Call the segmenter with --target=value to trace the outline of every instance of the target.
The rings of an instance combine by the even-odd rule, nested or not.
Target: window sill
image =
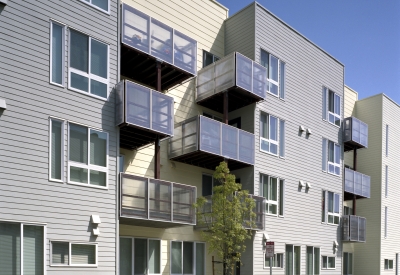
[[[51,264],[50,267],[59,268],[83,268],[81,267],[86,268],[97,268],[98,266],[97,264],[93,265],[61,265]]]
[[[272,267],[272,269],[283,269],[283,267]],[[269,270],[270,268],[271,267],[266,267],[264,266],[265,271],[266,270]]]
[[[278,217],[278,214],[273,214],[265,213],[266,216],[277,217]]]
[[[104,190],[108,190],[109,189],[108,186],[102,187],[104,186],[97,186],[88,184],[80,183],[79,183],[68,181],[68,184],[74,185],[87,187],[92,188]]]
[[[326,173],[330,175],[332,175],[337,177],[341,177],[341,174],[338,175],[327,171]]]
[[[110,13],[110,11],[107,11],[100,8],[94,5],[83,0],[81,0],[79,1],[99,11],[108,15],[112,15]],[[108,3],[109,5],[109,10],[110,8],[110,2]]]
[[[49,84],[62,88],[65,88],[65,85],[63,84],[55,83],[50,81]]]
[[[53,182],[62,183],[63,185],[64,181],[62,180],[58,180],[49,178],[48,180],[49,182]]]
[[[260,147],[260,152],[261,152],[277,157],[279,157],[278,154],[274,154],[264,150],[263,151]]]

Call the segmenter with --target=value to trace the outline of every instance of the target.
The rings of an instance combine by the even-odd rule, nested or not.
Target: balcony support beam
[[[224,124],[228,124],[229,119],[228,116],[228,99],[229,101],[228,95],[228,91],[225,91],[224,93],[223,104],[224,108],[223,106],[223,122]]]
[[[155,146],[154,165],[154,178],[156,179],[160,179],[160,139],[158,134],[155,141]],[[161,63],[160,61],[156,61],[156,77],[157,75],[156,84],[156,88],[158,92],[161,92]]]
[[[357,171],[357,149],[358,148],[354,147],[353,154],[353,170],[356,171]],[[356,195],[354,195],[353,200],[353,215],[356,215]]]

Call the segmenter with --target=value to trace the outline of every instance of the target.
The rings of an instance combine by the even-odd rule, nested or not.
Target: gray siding
[[[11,220],[43,223],[47,223],[46,260],[47,274],[115,274],[116,202],[116,175],[117,131],[114,122],[114,96],[111,91],[117,80],[117,0],[110,0],[110,14],[104,13],[78,0],[37,0],[35,1],[9,1],[8,5],[0,10],[0,98],[6,99],[8,109],[0,115],[0,220]],[[49,117],[56,117],[64,120],[83,124],[109,133],[108,189],[105,190],[69,184],[49,181]],[[50,19],[57,21],[109,44],[109,57],[110,95],[107,101],[102,100],[64,88],[49,84],[50,65]],[[98,242],[98,268],[89,268],[49,267],[49,240],[92,242]],[[102,222],[99,226],[101,235],[96,238],[91,233],[90,215],[99,214]],[[66,31],[65,78],[65,88],[68,82],[68,31]],[[64,180],[67,175],[67,139],[65,135],[65,155]]]

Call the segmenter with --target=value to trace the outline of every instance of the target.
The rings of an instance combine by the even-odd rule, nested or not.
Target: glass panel
[[[354,171],[347,168],[345,168],[345,191],[347,192],[354,193]]]
[[[268,206],[268,213],[273,214],[277,214],[277,205],[275,204],[268,204],[269,208]]]
[[[235,128],[224,124],[222,124],[222,156],[229,158],[235,159],[239,159],[238,154],[238,129]]]
[[[70,169],[70,181],[74,182],[83,183],[88,183],[88,170],[84,168],[80,168],[71,166]]]
[[[280,120],[280,138],[279,142],[280,148],[280,157],[285,157],[285,122],[284,120]]]
[[[180,242],[171,242],[171,273],[174,274],[182,274],[182,243]]]
[[[283,216],[284,214],[284,180],[280,180],[279,193],[279,215]]]
[[[328,268],[335,268],[335,257],[328,257]]]
[[[329,111],[330,112],[334,113],[335,108],[334,107],[334,98],[335,94],[331,91],[329,91],[329,101],[328,105]]]
[[[96,165],[98,166],[107,167],[107,133],[97,131],[90,129],[90,164]]]
[[[71,264],[96,264],[96,246],[94,245],[78,244],[71,244]]]
[[[325,211],[326,203],[326,191],[322,191],[322,200],[321,204],[322,210],[322,222],[325,222],[326,220],[326,209]]]
[[[271,79],[277,82],[278,82],[278,68],[279,60],[275,57],[271,55],[270,56],[270,64],[269,79]]]
[[[0,223],[0,270],[0,275],[8,275],[13,274],[19,275],[21,271],[20,268],[21,264],[21,260],[20,256],[21,252],[20,248],[21,248],[20,228],[20,224],[8,223]]]
[[[320,273],[320,248],[314,248],[314,275],[319,275]]]
[[[174,102],[172,97],[167,96],[158,92],[152,92],[152,126],[151,128],[162,133],[173,135],[173,106]]]
[[[335,162],[336,164],[340,164],[341,154],[341,150],[340,145],[335,144]]]
[[[129,5],[123,4],[123,20],[122,35],[123,43],[127,44],[135,48],[145,52],[149,54],[149,31],[150,17],[131,7]]]
[[[126,107],[126,114],[128,123],[140,126],[147,128],[150,128],[150,89],[148,89],[130,82],[126,82],[126,94],[127,98]]]
[[[212,195],[213,191],[213,183],[212,185],[213,179],[211,175],[204,175],[203,173],[202,178],[202,196],[207,196]]]
[[[208,69],[202,69],[198,74],[197,79],[196,100],[199,101],[210,96],[214,94],[215,83],[214,78],[214,70],[215,66],[213,65],[208,67],[206,68]]]
[[[245,132],[246,131],[238,131],[239,133],[239,160],[252,164],[254,164],[254,154],[255,150],[254,149],[254,143],[255,143],[253,134]]]
[[[313,247],[307,247],[306,256],[307,256],[306,261],[306,274],[309,275],[313,275]]]
[[[262,66],[263,66],[268,69],[269,67],[269,53],[265,52],[266,51],[261,50],[261,56],[260,58],[261,62],[260,62]]]
[[[328,212],[329,212],[333,213],[334,207],[334,193],[332,192],[328,192]]]
[[[268,114],[262,113],[260,115],[260,136],[264,138],[269,139],[268,118]]]
[[[107,84],[91,79],[90,82],[90,93],[104,98],[107,98]]]
[[[235,85],[235,64],[234,53],[215,64],[215,93],[221,92],[222,91]]]
[[[357,119],[353,118],[352,125],[353,129],[352,134],[352,140],[358,143],[360,143],[360,121]]]
[[[161,59],[171,64],[173,63],[172,56],[173,56],[172,45],[172,29],[166,25],[158,21],[151,17],[151,53],[152,55]]]
[[[277,201],[277,178],[270,177],[270,192],[268,200]]]
[[[218,122],[204,117],[200,117],[200,121],[201,125],[200,130],[200,149],[206,151],[219,155],[220,155],[221,151],[220,149],[221,133],[220,131],[221,127],[221,123]]]
[[[326,269],[328,265],[327,262],[327,256],[322,256],[322,268]]]
[[[52,77],[51,81],[55,83],[62,84],[63,84],[63,70],[64,72],[63,56],[64,52],[63,51],[63,47],[65,39],[63,35],[63,31],[64,27],[61,26],[54,23],[52,23],[52,39],[51,43],[52,43],[51,47],[52,54],[51,58],[52,62],[51,67],[52,73]]]
[[[265,140],[261,140],[261,150],[269,152],[269,144],[270,144],[269,142]]]
[[[160,241],[161,240],[149,240],[149,273],[152,274],[156,274],[160,273],[161,254]]]
[[[328,161],[330,162],[334,162],[334,143],[330,141],[328,143]]]
[[[237,72],[236,79],[237,86],[239,86],[248,91],[252,91],[252,61],[249,59],[239,54],[236,54],[236,68]]]
[[[180,221],[184,222],[193,223],[194,221],[194,211],[192,205],[194,202],[194,187],[190,187],[182,185],[174,184],[173,189],[173,215],[174,221]]]
[[[285,98],[285,73],[286,75],[285,68],[285,64],[286,63],[282,62],[280,64],[280,94],[280,98],[283,99]]]
[[[354,193],[360,195],[362,194],[362,174],[358,172],[354,172]]]
[[[120,238],[120,247],[119,262],[120,260],[119,266],[120,270],[119,271],[120,275],[132,275],[132,239],[130,238]]]
[[[108,78],[108,74],[107,70],[108,64],[107,59],[108,61],[108,46],[105,44],[97,41],[93,39],[91,39],[91,43],[90,70],[92,74],[99,76],[103,78]]]
[[[135,238],[134,241],[134,274],[147,274],[147,239],[141,239]]]
[[[203,243],[196,243],[196,275],[205,275],[205,244]]]
[[[151,179],[149,187],[150,213],[150,218],[156,219],[167,220],[171,220],[171,183],[169,183],[153,179]]]
[[[23,275],[42,275],[44,272],[44,234],[42,226],[38,226],[24,225],[23,228]]]
[[[270,152],[273,154],[277,155],[278,146],[276,144],[272,144],[271,142],[270,147]]]
[[[122,177],[122,214],[125,215],[143,217],[143,218],[147,217],[147,179],[131,176],[129,177]]]
[[[203,51],[203,68],[213,63],[214,61],[213,54],[209,53],[210,52]]]
[[[268,80],[267,82],[266,68],[263,67],[254,62],[253,63],[253,93],[263,98],[265,98],[266,94],[266,87]]]
[[[101,186],[105,187],[107,184],[107,174],[108,173],[99,171],[91,170],[90,173],[90,184],[92,185]]]
[[[87,164],[88,162],[87,157],[88,159],[88,130],[86,127],[74,124],[69,124],[69,160],[81,163]]]
[[[348,270],[347,268],[348,275],[349,275],[353,274],[353,266],[352,264],[353,260],[353,256],[352,258],[353,254],[352,253],[348,253]]]
[[[53,242],[51,243],[52,247],[52,264],[61,265],[69,265],[69,243],[67,242]]]
[[[94,5],[106,11],[108,11],[108,0],[91,0],[93,5]]]
[[[89,91],[89,80],[87,77],[76,74],[72,72],[71,73],[71,87],[82,91],[87,92]]]
[[[335,194],[334,197],[335,201],[334,204],[335,204],[334,208],[334,212],[338,214],[339,214],[339,208],[340,208],[339,206],[340,202],[340,198],[339,194]]]
[[[343,275],[350,275],[348,271],[349,271],[348,260],[348,254],[350,253],[344,252],[343,255]]]
[[[196,41],[175,30],[174,33],[174,64],[178,67],[187,71],[193,74],[196,74],[196,68],[197,64],[196,63],[197,45]]]
[[[62,122],[58,121],[51,120],[51,174],[51,178],[61,180],[62,176],[61,174],[62,168],[62,149],[63,151],[62,144]]]
[[[84,72],[88,73],[88,65],[89,59],[88,55],[89,47],[89,38],[88,36],[70,29],[70,67],[77,69]]]
[[[186,274],[193,274],[193,243],[191,242],[183,242],[183,273]]]
[[[270,138],[271,140],[278,141],[278,120],[277,118],[273,116],[269,116],[270,120]]]
[[[339,96],[335,94],[335,114],[336,114],[340,116],[341,114],[341,109],[340,111],[341,104],[341,100],[340,96]]]
[[[286,245],[286,260],[285,267],[286,265],[286,270],[285,274],[288,275],[293,275],[293,245]]]
[[[328,97],[327,93],[327,89],[325,88],[323,88],[323,103],[322,101],[323,107],[322,109],[323,113],[323,119],[326,120],[327,118],[327,95]]]
[[[269,82],[269,92],[275,95],[278,95],[278,86],[275,84],[271,82]]]
[[[301,248],[300,246],[294,246],[294,275],[300,275],[300,266]]]

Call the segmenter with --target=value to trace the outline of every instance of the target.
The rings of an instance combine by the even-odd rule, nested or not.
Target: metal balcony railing
[[[354,149],[367,148],[368,146],[368,125],[365,123],[354,117],[350,117],[345,119],[344,120],[344,137],[345,151],[353,150]]]
[[[162,222],[157,226],[162,228],[164,222],[165,227],[175,224],[182,224],[195,225],[196,221],[195,209],[192,206],[195,201],[196,195],[196,187],[165,181],[121,173],[120,176],[121,193],[120,204],[120,216],[123,218],[140,220],[147,221],[151,221]]]
[[[352,215],[345,215],[342,217],[343,241],[356,242],[366,242],[366,218]]]
[[[344,191],[348,193],[350,193],[363,198],[370,198],[370,176],[365,175],[359,172],[352,170],[348,168],[345,168],[345,186]]]
[[[254,134],[242,130],[203,116],[196,116],[180,123],[175,126],[174,135],[170,140],[170,148],[169,157],[172,159],[198,166],[214,169],[222,161],[226,159],[231,170],[254,165],[254,149],[255,143]]]

